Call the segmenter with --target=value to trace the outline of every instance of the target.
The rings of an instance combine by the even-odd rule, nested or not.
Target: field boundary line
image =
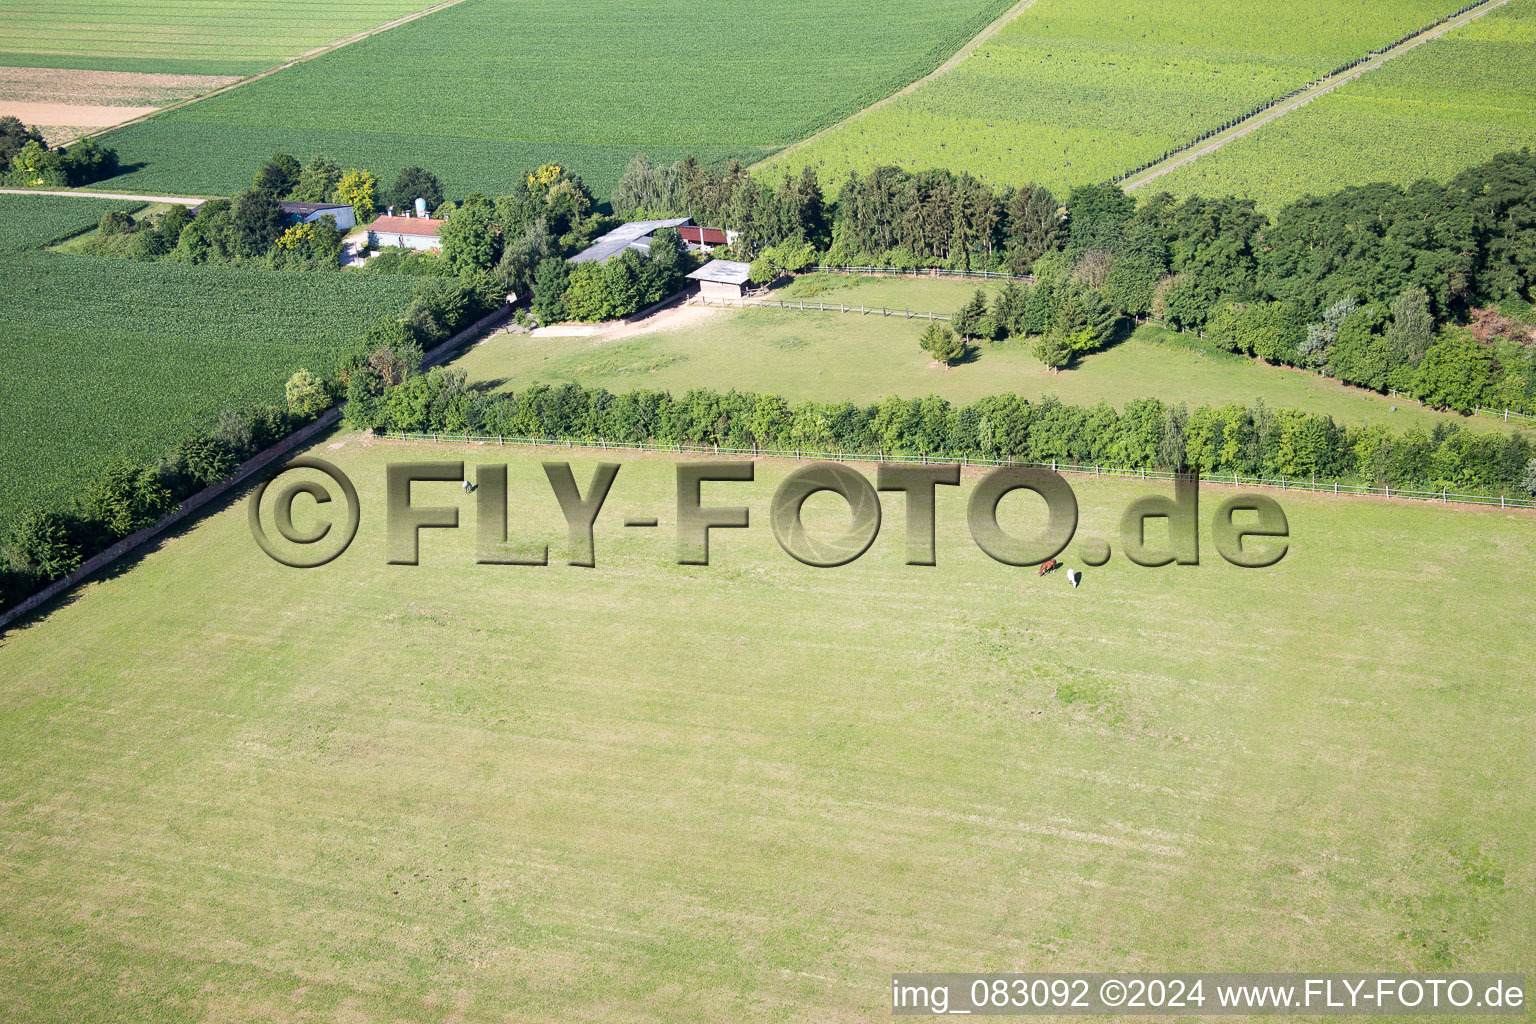
[[[1278,118],[1290,113],[1368,72],[1379,68],[1389,61],[1461,27],[1510,2],[1510,0],[1489,0],[1484,4],[1432,26],[1363,62],[1327,79],[1288,102],[1267,107],[1214,136],[1204,145],[1196,143],[1149,167],[1119,179],[1125,192],[1140,188],[1181,167],[1261,128]]]
[[[151,112],[105,128],[83,134],[80,138],[90,138],[146,121],[153,117],[229,91],[402,25],[464,2],[464,0],[445,0],[439,3],[358,32],[339,40],[313,48],[278,65],[201,94],[172,103]]]
[[[152,203],[160,203],[192,206],[204,202],[204,198],[192,197],[178,197],[84,191],[28,189],[27,188],[0,188],[0,194],[11,195],[35,195],[65,197],[95,198]]]
[[[1035,468],[1073,475],[1161,481],[1188,479],[1189,473],[1071,463],[1053,459],[1050,463],[1008,459],[990,459],[965,455],[957,457],[889,452],[831,452],[802,449],[734,448],[715,445],[689,445],[648,442],[625,442],[602,439],[565,439],[426,432],[378,431],[373,436],[385,440],[525,447],[541,447],[644,452],[865,463],[959,465],[966,468]],[[1536,509],[1536,499],[1441,491],[1426,491],[1345,483],[1336,479],[1322,483],[1310,478],[1244,476],[1238,473],[1215,473],[1199,476],[1199,482],[1215,485],[1348,496],[1391,498],[1508,509]]]
[[[914,91],[919,87],[957,67],[961,62],[971,56],[980,45],[998,33],[1008,23],[1033,6],[1038,0],[1020,0],[961,46],[955,53],[936,68],[900,89],[853,113],[835,123],[789,145],[749,166],[748,171],[756,171],[801,149],[818,139],[855,121]]]

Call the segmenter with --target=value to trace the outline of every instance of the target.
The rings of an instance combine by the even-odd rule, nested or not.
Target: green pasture
[[[242,75],[260,72],[310,50],[432,5],[431,0],[217,0],[0,0],[0,65],[102,71]]]
[[[1387,423],[1403,428],[1455,421],[1474,428],[1501,429],[1496,419],[1437,412],[1409,399],[1393,399],[1300,370],[1273,366],[1221,351],[1192,338],[1148,324],[1109,350],[1086,356],[1073,368],[1054,374],[1032,356],[1028,342],[1010,341],[981,344],[970,361],[948,368],[933,362],[917,345],[927,319],[906,319],[906,311],[951,313],[977,288],[975,282],[921,278],[802,278],[780,293],[785,301],[889,307],[892,315],[766,309],[716,310],[700,325],[616,339],[495,334],[466,352],[457,362],[472,379],[498,389],[518,390],[530,384],[572,381],[617,391],[656,389],[681,394],[693,386],[773,392],[794,400],[871,402],[892,394],[911,398],[935,393],[959,404],[1007,391],[1034,398],[1051,393],[1067,403],[1091,405],[1103,399],[1118,407],[1128,400],[1149,396],[1192,405],[1255,402],[1331,415],[1341,423]]]
[[[1255,198],[1272,210],[1304,195],[1331,192],[1343,186],[1385,181],[1406,185],[1423,178],[1446,181],[1473,164],[1504,151],[1528,147],[1536,137],[1536,5],[1529,0],[1511,2],[1360,77],[1329,94],[1154,181],[1149,190],[1167,190],[1181,196],[1236,194]]]
[[[391,178],[400,167],[418,164],[438,172],[451,194],[505,192],[527,170],[548,162],[573,167],[605,202],[626,163],[639,152],[667,162],[691,152],[706,162],[731,157],[754,161],[883,97],[936,67],[1008,6],[1008,0],[887,0],[878,19],[861,3],[770,0],[723,9],[705,0],[641,0],[617,8],[600,0],[469,0],[224,94],[108,134],[129,169],[112,187],[223,194],[247,185],[254,168],[279,149],[303,159],[320,152]]]
[[[1454,11],[1458,4],[1445,0],[1373,0],[1345,5],[1317,0],[1266,7],[1261,18],[1242,0],[1201,3],[1126,4],[1115,0],[1037,0],[957,67],[771,162],[771,168],[813,166],[837,188],[849,169],[864,171],[881,164],[971,172],[996,185],[1038,182],[1059,191],[1081,184],[1101,182],[1150,160],[1214,128]]]
[[[596,528],[596,569],[565,566],[565,527],[539,464],[566,451],[390,444],[342,434],[312,449],[347,472],[360,491],[362,527],[351,549],[321,570],[286,570],[256,550],[240,498],[0,640],[0,1017],[33,1021],[886,1021],[893,970],[1536,970],[1536,828],[1530,621],[1536,614],[1536,536],[1529,513],[1285,494],[1291,550],[1275,568],[1240,571],[1219,559],[1203,526],[1201,566],[1140,569],[1118,555],[1076,589],[981,555],[961,524],[974,476],[939,494],[937,567],[903,565],[903,500],[886,494],[883,534],[862,560],[838,569],[809,569],[780,552],[767,525],[768,501],[790,464],[760,461],[753,484],[705,484],[705,504],[749,506],[752,528],[714,533],[709,567],[674,564],[674,461],[627,455]],[[552,566],[475,565],[474,499],[449,482],[416,486],[416,503],[460,507],[462,529],[423,532],[419,567],[385,565],[382,480],[391,460],[509,462],[510,532],[518,552],[549,542]],[[1083,537],[1108,537],[1143,484],[1075,478]],[[1034,532],[1041,514],[1017,495],[1001,506],[1006,529]],[[807,509],[813,531],[843,519],[824,494]],[[575,455],[574,476],[585,488],[597,456]],[[660,516],[658,530],[625,529],[629,515]],[[1206,488],[1202,521],[1228,490]]]

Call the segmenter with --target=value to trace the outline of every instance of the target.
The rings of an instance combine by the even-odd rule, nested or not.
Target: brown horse
[[[1055,559],[1050,559],[1040,565],[1039,572],[1039,576],[1044,576],[1049,572],[1061,567]]]

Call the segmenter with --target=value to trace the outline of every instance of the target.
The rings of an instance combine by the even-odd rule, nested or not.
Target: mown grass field
[[[0,66],[52,67],[94,71],[123,71],[231,75],[254,74],[320,46],[433,5],[431,0],[239,0],[161,0],[0,0]]]
[[[1511,0],[1508,4],[1343,86],[1336,91],[1154,181],[1147,191],[1168,190],[1176,194],[1239,195],[1254,197],[1270,210],[1298,197],[1380,180],[1406,185],[1423,177],[1446,181],[1469,166],[1503,151],[1528,147],[1536,137],[1536,2]]]
[[[1129,5],[1108,0],[1038,0],[957,67],[771,162],[770,168],[815,166],[836,189],[848,170],[893,163],[914,169],[938,167],[971,172],[995,184],[1038,182],[1055,189],[1107,180],[1312,79],[1457,9],[1451,0],[1368,1],[1346,5],[1314,0],[1278,6],[1256,19],[1251,5],[1231,0],[1202,4]]]
[[[304,158],[317,151],[390,177],[401,167],[418,163],[439,173],[451,193],[504,191],[526,170],[551,161],[575,168],[604,202],[629,159],[643,151],[659,162],[692,152],[707,162],[731,155],[753,161],[873,102],[934,68],[1008,5],[1007,0],[892,0],[875,19],[863,3],[775,0],[736,7],[728,17],[706,0],[642,0],[617,10],[597,0],[470,0],[228,93],[111,133],[107,139],[137,171],[114,180],[113,187],[221,193],[247,185],[253,168],[277,149]]]
[[[104,211],[126,205],[106,200],[0,195],[0,304],[0,366],[0,522],[33,501],[65,501],[82,482],[117,459],[149,459],[193,428],[211,426],[225,408],[284,400],[283,382],[301,365],[319,371],[348,349],[375,318],[408,306],[414,282],[382,275],[313,274],[133,261],[36,250],[40,246],[91,227]]]
[[[870,402],[892,394],[911,398],[935,393],[960,404],[1010,390],[1030,398],[1052,393],[1068,403],[1091,405],[1102,399],[1118,407],[1129,399],[1151,397],[1194,405],[1263,400],[1271,406],[1329,414],[1342,423],[1388,423],[1404,429],[1454,421],[1474,429],[1501,429],[1505,425],[1495,419],[1436,412],[1409,399],[1392,399],[1300,370],[1271,366],[1218,350],[1148,324],[1111,349],[1085,357],[1075,368],[1053,374],[1031,355],[1027,342],[984,343],[971,361],[947,369],[934,363],[917,345],[925,321],[873,315],[748,309],[719,312],[702,325],[614,340],[497,334],[469,350],[456,362],[475,380],[513,391],[534,383],[573,381],[618,392],[644,388],[682,393],[693,387],[766,391],[799,400]],[[975,290],[975,283],[951,280],[806,277],[780,293],[787,299],[951,313]]]
[[[286,570],[256,551],[241,503],[229,506],[0,643],[0,1016],[31,1021],[888,1020],[889,973],[901,970],[1536,970],[1536,827],[1530,620],[1536,613],[1536,536],[1529,515],[1286,494],[1293,548],[1272,570],[1236,570],[1203,544],[1202,566],[1146,570],[1117,557],[1080,587],[987,560],[960,525],[969,488],[940,489],[938,567],[904,566],[901,500],[885,496],[886,526],[871,552],[843,569],[811,570],[779,551],[766,524],[768,501],[787,464],[760,461],[754,484],[706,485],[705,503],[749,505],[752,529],[715,533],[708,568],[674,565],[674,462],[627,456],[597,526],[596,569],[563,565],[565,528],[538,463],[565,452],[363,443],[353,434],[315,447],[359,486],[363,526],[350,551],[321,570]],[[549,568],[474,565],[473,502],[452,483],[417,485],[417,502],[463,507],[460,531],[424,531],[420,567],[384,565],[382,478],[389,460],[508,461],[513,538],[552,545]],[[1085,536],[1106,536],[1141,486],[1074,478]],[[1028,504],[1005,501],[1007,528],[1034,528]],[[661,515],[659,531],[625,530],[626,515]],[[842,517],[813,499],[812,528]],[[573,470],[585,487],[596,457],[578,454]]]

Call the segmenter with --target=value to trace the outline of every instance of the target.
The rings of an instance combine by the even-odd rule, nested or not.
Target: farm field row
[[[0,337],[0,437],[0,522],[33,501],[63,501],[84,481],[119,458],[149,459],[193,428],[212,426],[224,408],[283,401],[285,380],[299,367],[328,368],[374,318],[409,305],[413,282],[381,275],[315,274],[132,261],[34,250],[38,246],[89,227],[101,213],[124,205],[106,200],[0,195],[0,319],[7,325]]]
[[[1373,0],[1347,5],[1311,0],[1275,7],[1256,20],[1251,5],[1232,0],[1211,4],[1128,5],[1110,0],[1038,0],[955,68],[767,163],[769,168],[814,166],[835,189],[848,172],[891,162],[914,170],[934,166],[970,172],[994,184],[1042,183],[1056,190],[1107,180],[1275,97],[1457,9],[1452,0]]]
[[[211,75],[246,75],[264,70],[313,49],[432,5],[432,0],[246,0],[234,3],[223,0],[0,0],[0,66]]]
[[[641,0],[622,9],[623,31],[594,33],[591,26],[618,18],[610,5],[594,0],[470,0],[231,91],[106,135],[134,171],[113,180],[113,187],[223,193],[247,184],[250,169],[279,149],[303,159],[316,151],[387,174],[413,162],[436,170],[451,193],[505,191],[525,170],[551,161],[575,168],[602,199],[637,152],[668,162],[691,151],[707,162],[729,156],[754,161],[865,106],[931,70],[1009,5],[1006,0],[890,0],[880,18],[870,18],[864,3],[776,0],[740,6],[727,19],[707,0]]]
[[[929,360],[916,343],[926,321],[868,315],[750,309],[716,312],[695,326],[612,340],[498,334],[467,351],[457,362],[472,379],[502,390],[519,390],[535,383],[574,382],[620,392],[638,389],[668,390],[679,395],[694,387],[771,392],[797,400],[873,402],[890,395],[915,398],[934,393],[958,404],[1012,391],[1031,399],[1050,394],[1070,404],[1091,405],[1103,399],[1118,408],[1131,399],[1150,397],[1193,405],[1255,402],[1331,415],[1340,423],[1387,423],[1402,429],[1455,421],[1474,429],[1501,429],[1495,420],[1436,412],[1410,400],[1395,400],[1299,370],[1264,365],[1245,357],[1190,346],[1181,336],[1151,325],[1143,326],[1129,339],[1061,373],[1051,373],[1019,341],[983,344],[974,360],[947,369]],[[836,278],[803,279],[779,294],[793,298],[949,313],[964,302],[976,285],[953,280]]]
[[[627,453],[596,527],[596,569],[565,566],[565,526],[539,463],[567,459],[584,487],[602,455],[373,442],[345,433],[313,448],[356,482],[363,514],[359,536],[335,563],[299,573],[257,551],[241,497],[0,644],[0,832],[8,873],[0,892],[0,1007],[31,1021],[388,1019],[869,1020],[889,1016],[889,973],[914,964],[1061,970],[1124,962],[1140,968],[1303,970],[1322,964],[1387,964],[1400,971],[1529,967],[1536,955],[1536,818],[1530,733],[1536,550],[1530,515],[1287,494],[1292,549],[1272,570],[1236,570],[1202,543],[1202,565],[1143,570],[1117,555],[1077,588],[987,559],[964,530],[965,501],[977,476],[938,492],[938,566],[905,566],[900,499],[885,494],[886,526],[863,559],[836,570],[806,568],[778,550],[765,512],[790,463],[759,460],[754,483],[708,484],[707,503],[749,506],[752,528],[715,532],[709,567],[674,564],[675,461]],[[420,566],[384,564],[385,464],[446,459],[509,464],[509,523],[520,545],[551,544],[547,568],[475,565],[474,499],[449,482],[416,486],[418,504],[459,506],[460,530],[422,530]],[[1108,535],[1144,485],[1073,478],[1085,536]],[[1031,505],[1014,496],[1000,515],[1021,536],[1039,528]],[[842,529],[847,512],[812,499],[809,529]],[[662,530],[624,530],[625,516],[661,514]]]
[[[1502,151],[1527,147],[1536,139],[1536,2],[1511,0],[1506,5],[1343,86],[1337,90],[1157,179],[1148,188],[1180,194],[1249,195],[1271,210],[1302,196],[1381,180],[1405,185],[1424,178],[1446,181],[1470,165]]]

